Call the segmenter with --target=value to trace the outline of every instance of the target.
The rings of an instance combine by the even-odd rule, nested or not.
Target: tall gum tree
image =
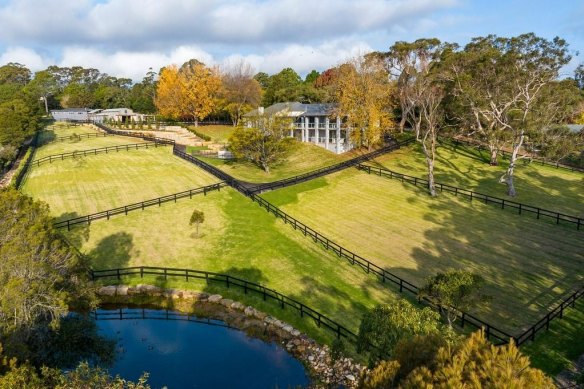
[[[415,133],[416,139],[421,145],[424,153],[428,172],[428,189],[431,196],[436,196],[434,176],[434,168],[438,133],[443,125],[442,101],[446,94],[443,82],[441,59],[446,53],[452,51],[453,46],[446,43],[442,44],[438,39],[420,39],[414,42],[396,42],[385,55],[388,72],[396,80],[401,111],[401,120],[399,125],[402,132],[405,125],[409,124]]]
[[[509,167],[499,181],[507,185],[508,196],[515,196],[514,171],[527,135],[543,131],[546,124],[559,119],[557,105],[548,103],[559,97],[551,86],[558,77],[560,68],[570,61],[567,42],[559,38],[547,40],[530,33],[511,38],[498,37],[493,35],[473,39],[458,56],[451,67],[456,92],[467,108],[467,114],[474,118],[474,128],[486,137],[491,149],[491,163],[495,163],[497,153],[502,143],[511,149]]]

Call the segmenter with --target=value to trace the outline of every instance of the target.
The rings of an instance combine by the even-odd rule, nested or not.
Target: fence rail
[[[119,308],[113,309],[101,308],[98,310],[94,310],[90,312],[90,317],[96,320],[147,320],[158,320],[181,321],[191,322],[213,326],[227,328],[238,329],[223,321],[200,317],[194,314],[179,312],[167,308],[163,309],[135,308]]]
[[[468,198],[472,201],[475,200],[482,201],[486,204],[494,204],[499,205],[501,209],[512,208],[517,210],[519,214],[526,213],[531,213],[536,215],[537,219],[546,218],[553,220],[560,225],[560,221],[576,225],[577,230],[584,226],[584,218],[561,213],[497,197],[488,195],[482,193],[445,184],[437,182],[435,184],[440,191],[452,193],[456,196],[460,195]],[[393,179],[396,178],[416,186],[428,186],[428,180],[426,179],[395,172],[387,169],[366,165],[360,164],[355,167],[371,174],[372,172],[378,175]]]
[[[118,135],[122,136],[139,138],[147,141],[156,142],[159,144],[175,145],[175,141],[170,139],[157,137],[150,135],[142,133],[131,133],[112,129],[107,126],[100,123],[94,123],[94,125],[106,132],[110,134]]]
[[[55,142],[59,142],[68,140],[72,140],[86,138],[92,138],[105,137],[113,135],[114,134],[103,133],[95,132],[97,133],[92,133],[78,134],[66,136],[59,137],[52,139],[48,139],[42,142],[43,145]]]
[[[276,181],[269,183],[259,184],[249,189],[251,193],[259,193],[284,187],[307,181],[339,171],[359,164],[363,162],[377,157],[384,154],[398,149],[415,141],[416,140],[412,138],[404,141],[397,142],[374,151],[331,166],[325,167],[299,175],[292,177]]]
[[[555,163],[547,161],[543,158],[539,158],[527,155],[522,155],[522,157],[528,157],[531,164],[532,163],[536,163],[543,166],[548,166],[566,170],[573,172],[577,172],[584,173],[584,169],[559,163],[559,161]],[[480,151],[483,150],[489,150],[485,145],[479,144],[466,140],[450,138],[446,138],[442,140],[455,145],[465,145],[470,147],[475,148]],[[512,153],[503,150],[499,150],[499,154],[503,156],[508,158]]]
[[[91,223],[91,221],[106,218],[109,220],[110,217],[120,214],[127,214],[132,211],[139,210],[143,210],[148,207],[156,206],[156,205],[160,206],[164,203],[172,201],[176,202],[179,199],[184,198],[203,193],[205,195],[210,191],[219,190],[228,184],[221,182],[219,183],[168,195],[112,209],[96,213],[65,220],[54,223],[55,228],[62,228],[67,227],[68,231],[73,226],[78,224]]]
[[[271,213],[293,227],[301,232],[306,236],[310,236],[315,242],[320,244],[325,248],[332,251],[340,257],[345,259],[352,265],[356,265],[366,272],[374,274],[383,283],[389,282],[400,288],[399,292],[407,291],[417,297],[419,288],[412,283],[396,275],[329,239],[322,234],[304,224],[256,194],[252,194],[250,198]],[[469,313],[457,311],[457,316],[460,320],[458,323],[463,327],[467,324],[479,329],[484,327],[487,338],[493,338],[501,343],[507,343],[513,336],[501,330]],[[440,308],[435,304],[428,299],[425,298],[421,300],[426,304],[434,308]]]
[[[563,318],[564,310],[571,306],[574,307],[577,300],[584,295],[584,286],[582,286],[567,297],[561,300],[559,304],[536,323],[520,335],[516,337],[516,344],[519,346],[530,340],[533,341],[537,333],[543,330],[549,330],[550,322],[556,318]]]
[[[52,161],[62,160],[70,158],[74,158],[83,156],[84,157],[88,155],[107,154],[111,151],[119,152],[120,150],[125,151],[144,148],[148,149],[153,146],[156,148],[160,145],[161,146],[165,146],[169,144],[165,143],[161,144],[158,142],[151,143],[147,142],[148,143],[127,144],[123,145],[111,146],[100,148],[84,150],[80,150],[66,153],[51,155],[32,161],[32,164],[38,166],[43,163],[47,162],[52,163]]]
[[[198,270],[143,266],[133,267],[103,270],[92,270],[91,275],[93,280],[105,278],[115,278],[119,280],[123,277],[127,276],[138,275],[142,278],[146,275],[163,276],[165,280],[168,277],[179,277],[184,278],[187,282],[192,279],[197,279],[204,280],[208,283],[223,283],[229,288],[233,286],[243,289],[244,293],[252,292],[261,295],[264,301],[268,299],[277,301],[281,308],[290,307],[298,311],[301,317],[307,316],[313,319],[318,327],[325,326],[323,327],[335,333],[338,338],[344,337],[356,339],[356,334],[340,324],[319,312],[294,299],[276,291],[259,284],[226,274]]]
[[[30,152],[27,157],[25,161],[21,161],[22,167],[18,166],[19,171],[16,176],[12,178],[11,182],[14,182],[14,187],[19,189],[30,168],[35,152],[38,142],[39,133],[36,132],[30,144],[24,151],[25,155],[30,148]]]
[[[192,163],[213,175],[247,196],[249,193],[248,191],[240,182],[230,175],[224,172],[220,169],[212,165],[202,161],[189,154],[185,152],[180,149],[175,145],[173,148],[173,154],[178,156]]]

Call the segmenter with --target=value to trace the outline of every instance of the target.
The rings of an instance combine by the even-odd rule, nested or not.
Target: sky
[[[290,66],[303,76],[313,69],[321,71],[339,64],[353,56],[375,50],[386,51],[395,41],[411,41],[426,37],[436,37],[443,41],[466,44],[471,38],[491,34],[508,37],[531,32],[548,39],[558,36],[567,40],[574,58],[562,71],[564,77],[570,75],[578,64],[584,62],[584,0],[271,0],[0,0],[0,65],[10,62],[18,62],[37,72],[51,65],[92,67],[116,77],[127,77],[139,82],[150,68],[156,71],[169,64],[181,64],[194,57],[209,65],[223,66],[244,59],[257,70],[272,74]]]

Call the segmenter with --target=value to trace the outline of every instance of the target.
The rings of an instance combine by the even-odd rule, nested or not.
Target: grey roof
[[[577,133],[584,130],[584,125],[578,124],[572,124],[565,126],[568,127],[571,132],[576,133]]]
[[[269,116],[286,111],[297,113],[289,116],[327,116],[332,114],[337,104],[326,104],[322,103],[314,104],[304,104],[297,102],[284,102],[274,104],[268,107],[264,108],[264,114]],[[258,109],[245,113],[244,117],[251,117],[258,116]]]
[[[67,108],[65,109],[55,110],[51,110],[51,112],[87,112],[91,111],[87,108]]]

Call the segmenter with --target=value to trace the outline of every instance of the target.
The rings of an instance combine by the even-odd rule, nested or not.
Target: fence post
[[[121,278],[120,273],[120,269],[118,268],[117,270],[116,268],[117,278],[119,281]]]
[[[142,266],[140,268],[140,276],[142,279],[144,274],[143,273],[144,270]]]
[[[461,319],[461,328],[463,328],[465,323],[465,312],[462,312]]]
[[[519,210],[518,211],[520,215],[522,212],[522,205],[523,204],[519,203]]]

